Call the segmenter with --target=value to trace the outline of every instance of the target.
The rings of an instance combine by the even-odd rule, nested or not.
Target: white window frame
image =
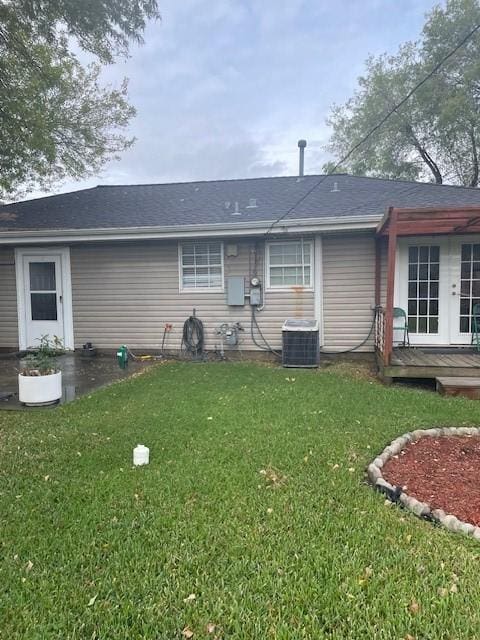
[[[178,244],[178,261],[179,283],[179,289],[180,293],[224,293],[224,245],[223,241],[211,240],[192,240]],[[221,269],[221,280],[222,284],[221,287],[183,287],[183,247],[187,244],[212,244],[214,243],[220,243]]]
[[[290,238],[283,240],[275,241],[267,243],[265,248],[266,282],[266,289],[270,291],[290,291],[294,288],[300,288],[304,291],[314,291],[315,275],[314,241],[311,239],[303,240],[303,244],[310,246],[310,286],[298,285],[272,285],[270,279],[271,274],[270,253],[270,247],[273,245],[282,245],[290,243],[301,243],[302,239],[296,239]],[[273,265],[276,266],[289,266],[287,265]],[[303,263],[302,268],[306,267]],[[300,265],[292,265],[297,267]]]

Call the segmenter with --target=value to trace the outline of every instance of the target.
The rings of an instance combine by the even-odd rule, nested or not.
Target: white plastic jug
[[[149,448],[139,443],[133,450],[133,464],[136,466],[145,465],[149,463]]]

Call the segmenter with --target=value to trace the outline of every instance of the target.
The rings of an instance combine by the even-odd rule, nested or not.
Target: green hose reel
[[[118,349],[116,353],[117,361],[121,369],[125,369],[127,367],[128,363],[128,351],[127,346],[123,345],[118,348]]]

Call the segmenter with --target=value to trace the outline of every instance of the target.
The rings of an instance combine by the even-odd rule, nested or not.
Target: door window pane
[[[420,282],[418,288],[418,297],[421,298],[428,298],[428,291],[429,289],[428,282]]]
[[[471,272],[471,263],[469,262],[462,262],[461,267],[461,278],[464,279],[470,278]]]
[[[461,299],[460,304],[460,314],[463,315],[469,315],[470,311],[470,300],[466,298],[465,299]]]
[[[471,254],[472,246],[469,244],[463,244],[462,246],[461,253],[461,257],[462,261],[467,261],[468,263],[471,259]]]
[[[56,293],[31,293],[31,310],[32,320],[50,320],[57,321],[57,310]]]
[[[427,263],[429,260],[429,247],[427,246],[423,246],[419,248],[419,258],[421,263]]]
[[[416,316],[417,314],[417,307],[418,305],[417,300],[409,300],[408,303],[408,315],[411,316]]]
[[[418,247],[414,246],[410,247],[409,248],[409,262],[414,263],[418,262]]]
[[[55,266],[55,262],[29,262],[30,291],[56,291]]]
[[[417,247],[409,247],[408,255],[409,259],[408,272],[408,322],[409,330],[413,333],[424,333],[437,334],[439,325],[439,269],[440,249],[438,245],[426,245]]]
[[[431,263],[430,268],[430,280],[435,281],[439,280],[439,263]]]
[[[463,333],[468,333],[470,332],[469,323],[469,317],[460,316],[460,332]]]
[[[462,245],[461,252],[462,261],[461,263],[460,310],[459,327],[460,333],[470,333],[472,330],[472,313],[475,302],[480,296],[480,244],[467,243]]]
[[[417,333],[417,321],[416,316],[409,316],[408,320],[408,324],[409,332],[413,333]]]

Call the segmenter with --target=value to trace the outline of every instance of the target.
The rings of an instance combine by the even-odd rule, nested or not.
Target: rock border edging
[[[460,520],[452,514],[447,514],[441,509],[431,509],[429,505],[403,492],[402,488],[391,485],[384,478],[381,470],[388,460],[394,456],[399,455],[406,445],[418,441],[421,437],[464,436],[480,436],[480,428],[474,427],[444,427],[440,428],[418,429],[407,433],[393,440],[367,467],[367,476],[374,488],[386,495],[391,502],[398,502],[417,516],[438,523],[453,532],[458,532],[470,536],[480,541],[480,527]]]

